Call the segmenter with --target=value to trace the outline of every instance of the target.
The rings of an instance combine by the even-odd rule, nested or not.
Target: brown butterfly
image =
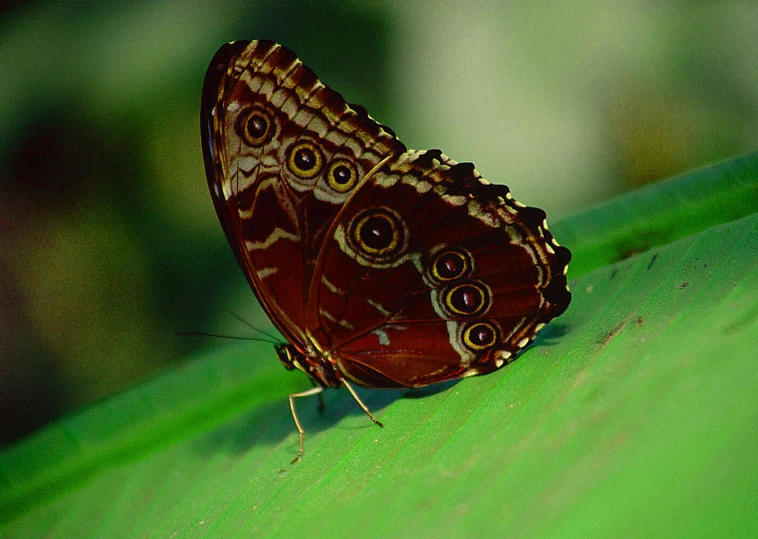
[[[351,383],[373,388],[416,387],[491,372],[512,361],[546,323],[566,310],[571,298],[565,277],[571,253],[554,240],[546,225],[544,212],[513,201],[507,187],[486,183],[470,163],[457,163],[436,150],[409,151],[390,129],[374,121],[361,106],[347,104],[341,95],[322,84],[291,50],[264,40],[225,44],[212,60],[204,82],[201,111],[203,153],[211,195],[224,232],[258,300],[288,343],[276,346],[277,355],[288,369],[298,368],[319,386],[290,396],[290,405],[300,436],[297,460],[303,455],[303,429],[295,413],[294,398],[345,386],[369,418],[381,425],[356,395]]]

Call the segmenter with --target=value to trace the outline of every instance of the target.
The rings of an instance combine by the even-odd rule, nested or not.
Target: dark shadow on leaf
[[[451,388],[460,382],[460,378],[456,380],[452,380],[420,388],[413,388],[409,390],[405,390],[403,397],[410,399],[419,399],[438,394]]]
[[[567,324],[563,324],[554,322],[551,322],[539,333],[531,347],[551,346],[570,332],[571,326]]]
[[[290,436],[294,455],[297,451],[297,429],[290,412],[288,399],[284,397],[281,401],[264,404],[237,418],[231,420],[191,443],[201,453],[212,455],[221,452],[241,454],[258,445],[277,445]],[[354,401],[347,390],[330,390],[324,392],[324,411],[319,411],[319,401],[317,397],[295,399],[295,405],[297,414],[305,431],[306,444],[309,437],[336,427],[348,414],[364,417],[366,428],[377,428]],[[362,388],[356,388],[361,399],[375,416],[381,421],[381,411],[403,395],[403,390],[374,390]]]
[[[290,434],[291,430],[295,428],[285,400],[280,403],[274,402],[260,405],[250,412],[233,419],[193,441],[192,446],[200,452],[211,455],[221,452],[240,454],[259,444],[268,445],[279,443]]]
[[[312,405],[308,399],[300,399],[295,402],[297,412],[306,434],[320,432],[336,427],[346,416],[355,416],[365,419],[365,428],[379,428],[365,414],[346,389],[331,390],[324,391],[324,410],[319,412],[317,399],[312,399]],[[381,421],[382,411],[404,395],[402,390],[373,389],[359,387],[354,387],[359,397],[377,419]],[[289,419],[292,429],[296,431],[294,422],[290,415]]]

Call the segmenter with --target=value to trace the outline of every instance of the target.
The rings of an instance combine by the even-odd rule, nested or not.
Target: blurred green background
[[[248,336],[256,334],[230,314],[264,327],[269,326],[236,264],[212,209],[202,166],[198,118],[201,84],[209,61],[222,42],[239,39],[271,38],[291,48],[328,84],[388,124],[410,148],[439,148],[458,161],[473,161],[486,179],[508,184],[518,200],[546,209],[552,220],[637,186],[758,147],[758,3],[543,3],[445,2],[107,3],[8,3],[0,5],[0,444],[8,444],[57,417],[154,375],[198,348],[225,345],[210,338],[177,337],[175,332],[191,330]]]

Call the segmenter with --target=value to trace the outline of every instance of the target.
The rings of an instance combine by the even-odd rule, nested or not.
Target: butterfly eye
[[[300,178],[305,179],[310,179],[320,173],[323,167],[323,156],[320,150],[312,142],[300,142],[294,146],[290,152],[287,162],[288,167],[291,172]]]
[[[464,251],[456,249],[456,250],[445,251],[438,255],[432,264],[431,269],[432,277],[439,282],[446,282],[461,278],[469,274],[472,268],[472,263],[470,255]]]
[[[470,316],[479,314],[486,310],[490,303],[488,290],[481,283],[470,282],[455,286],[447,290],[444,294],[444,304],[449,313],[455,315]]]
[[[272,138],[274,129],[274,125],[269,115],[261,109],[253,108],[241,115],[237,127],[237,132],[250,146],[257,147],[262,145]]]
[[[498,342],[498,329],[488,322],[477,322],[467,327],[463,332],[463,341],[464,345],[473,350],[478,351],[484,350],[493,346]]]
[[[344,159],[336,159],[331,163],[327,176],[327,182],[330,188],[339,193],[345,193],[352,189],[357,184],[358,176],[355,167],[352,163]]]

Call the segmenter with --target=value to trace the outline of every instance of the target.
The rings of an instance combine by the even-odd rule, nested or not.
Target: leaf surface
[[[485,536],[755,535],[754,507],[758,494],[758,450],[754,442],[758,418],[758,222],[756,186],[757,155],[750,155],[631,194],[555,225],[556,236],[575,251],[574,299],[568,312],[544,329],[536,343],[513,364],[493,374],[421,391],[360,391],[366,403],[385,424],[384,430],[372,425],[345,392],[327,391],[325,413],[318,412],[315,399],[298,401],[298,411],[307,432],[303,462],[289,464],[297,449],[297,436],[286,400],[288,393],[309,387],[304,377],[282,370],[269,346],[253,343],[217,350],[55,424],[0,454],[0,533],[9,537],[178,537]],[[619,247],[642,234],[649,237],[625,251]]]

